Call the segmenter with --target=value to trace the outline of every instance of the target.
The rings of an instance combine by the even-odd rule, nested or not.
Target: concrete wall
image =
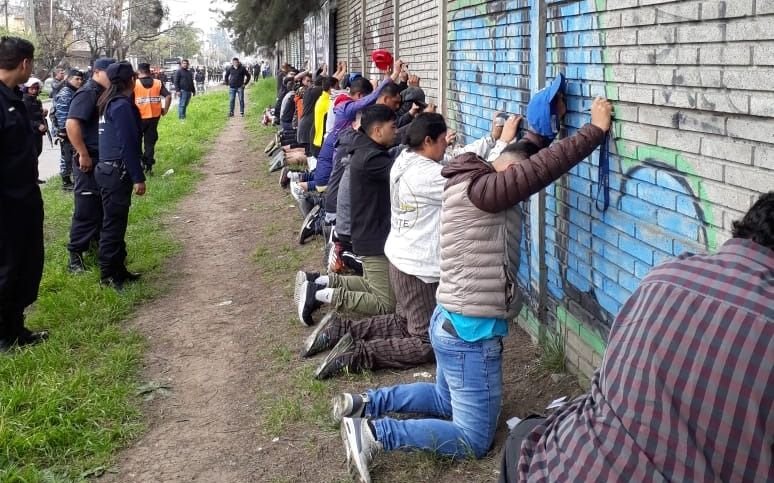
[[[530,307],[519,320],[533,335],[550,329],[564,334],[569,362],[578,373],[589,376],[600,363],[610,325],[624,301],[653,266],[685,251],[712,251],[730,237],[731,222],[749,208],[758,195],[774,187],[774,0],[711,1],[707,0],[572,0],[448,1],[398,1],[398,52],[415,70],[428,69],[422,83],[432,97],[445,87],[449,122],[467,142],[488,132],[494,110],[523,114],[531,94],[562,71],[567,78],[568,113],[561,136],[568,136],[590,119],[586,112],[594,96],[603,95],[615,101],[616,115],[610,146],[610,206],[604,211],[597,206],[599,157],[596,153],[522,208],[526,214],[520,280],[529,293]],[[361,52],[360,31],[352,23],[352,49]],[[449,62],[439,69],[433,64],[446,56]],[[444,87],[438,83],[441,72],[449,80]],[[440,49],[439,36],[449,39]]]

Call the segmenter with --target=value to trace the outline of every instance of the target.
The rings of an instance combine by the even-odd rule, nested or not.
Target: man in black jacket
[[[35,137],[40,135],[33,132],[19,86],[27,82],[33,70],[34,46],[28,41],[20,38],[3,36],[0,40],[0,151],[2,155],[0,166],[0,352],[6,352],[17,346],[31,345],[46,340],[48,332],[33,332],[24,327],[24,309],[36,300],[43,269],[44,257],[43,228],[43,202],[37,181],[38,177]]]
[[[179,119],[185,119],[186,115],[187,106],[192,96],[196,94],[195,84],[193,75],[189,70],[189,62],[187,59],[183,59],[180,66],[175,73],[173,78],[173,82],[179,98],[178,111]]]
[[[351,238],[354,251],[362,258],[363,276],[342,276],[332,273],[328,276],[301,273],[308,279],[298,285],[297,306],[300,319],[307,325],[312,324],[312,313],[324,303],[332,304],[336,311],[372,315],[391,313],[395,308],[395,299],[389,280],[389,264],[384,252],[384,246],[391,227],[391,214],[389,177],[393,159],[388,149],[395,144],[397,131],[395,111],[384,105],[374,105],[362,110],[360,128],[350,149],[350,183],[352,207],[352,230]]]
[[[229,84],[229,117],[234,117],[235,97],[239,96],[240,112],[241,116],[244,116],[245,107],[244,98],[244,87],[247,86],[251,78],[249,71],[242,65],[237,57],[232,58],[232,66],[227,69],[224,78],[224,83]]]

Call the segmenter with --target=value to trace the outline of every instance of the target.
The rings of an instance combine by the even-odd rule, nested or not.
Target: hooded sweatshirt
[[[350,150],[350,183],[352,210],[352,243],[354,252],[361,256],[383,256],[385,243],[390,231],[390,170],[393,160],[387,147],[378,144],[361,131],[358,131]]]
[[[385,254],[393,265],[404,273],[415,276],[428,283],[437,282],[440,276],[440,221],[443,192],[446,180],[441,173],[443,165],[407,149],[398,156],[390,171],[391,229],[384,248]]]

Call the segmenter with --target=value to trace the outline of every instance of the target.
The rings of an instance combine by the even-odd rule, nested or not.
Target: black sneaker
[[[76,274],[82,273],[86,271],[86,267],[83,258],[81,254],[76,252],[69,252],[68,272]]]
[[[131,272],[127,269],[124,267],[125,268],[121,271],[120,276],[123,280],[125,282],[129,282],[129,283],[138,281],[141,277],[140,273]]]
[[[313,272],[297,271],[294,287],[294,303],[298,305],[301,295],[302,297],[302,285],[306,282],[315,282],[320,275],[320,272]]]
[[[49,332],[44,330],[42,331],[29,331],[25,329],[25,333],[17,337],[16,341],[16,345],[20,347],[35,345],[42,342],[46,341],[49,337]]]
[[[323,304],[317,300],[315,296],[318,289],[324,288],[312,282],[304,282],[301,288],[301,293],[297,305],[298,315],[300,320],[304,325],[309,326],[314,325],[314,320],[311,315]]]
[[[233,112],[229,112],[228,118],[229,117],[234,117],[234,113]]]
[[[112,288],[118,292],[122,292],[125,287],[125,282],[122,277],[116,276],[111,276],[107,277],[100,278],[100,285],[107,287]]]
[[[309,211],[303,221],[299,235],[299,244],[302,245],[306,243],[309,239],[317,234],[316,221],[320,214],[320,205],[314,205]]]
[[[375,436],[371,430],[366,419],[356,418],[343,418],[341,425],[341,436],[346,452],[348,468],[351,476],[357,481],[361,483],[371,483],[369,467],[375,455],[383,449],[383,445],[377,441]]]
[[[354,341],[350,333],[346,333],[326,357],[322,363],[315,372],[315,378],[320,380],[329,378],[345,370],[359,370],[355,362],[355,355],[353,351],[354,347]]]
[[[70,176],[62,176],[62,190],[67,191],[73,191],[74,189],[74,184]]]
[[[332,399],[332,416],[335,422],[340,423],[344,417],[353,418],[364,418],[366,405],[369,401],[366,394],[341,393]]]
[[[306,340],[301,353],[301,357],[310,357],[333,347],[338,341],[338,337],[333,337],[330,330],[331,326],[336,324],[340,320],[338,315],[334,312],[330,312],[326,314]]]

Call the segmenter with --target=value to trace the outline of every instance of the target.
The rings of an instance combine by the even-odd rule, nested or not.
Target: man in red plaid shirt
[[[774,190],[762,196],[741,220],[734,223],[733,237],[713,255],[685,254],[652,270],[623,307],[613,325],[603,363],[591,382],[590,392],[546,418],[524,419],[510,434],[504,454],[500,481],[561,482],[574,481],[681,481],[688,482],[733,481],[755,482],[774,481],[774,250]]]

